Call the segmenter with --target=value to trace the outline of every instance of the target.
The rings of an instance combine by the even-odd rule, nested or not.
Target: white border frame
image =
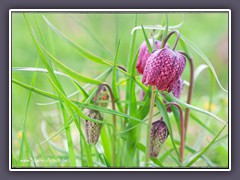
[[[9,12],[9,171],[231,171],[231,10],[229,9],[10,9]],[[209,168],[201,169],[183,169],[179,168],[173,169],[146,169],[142,168],[136,169],[123,169],[125,168],[119,169],[110,168],[94,169],[87,168],[79,169],[66,169],[62,168],[56,169],[58,168],[52,169],[36,169],[38,168],[30,169],[26,169],[22,168],[20,169],[12,168],[11,155],[11,150],[12,146],[11,141],[11,135],[12,131],[11,127],[12,115],[11,117],[12,105],[12,88],[11,90],[12,76],[11,72],[12,64],[11,50],[12,42],[11,36],[12,24],[12,12],[42,12],[46,11],[55,12],[109,12],[136,12],[134,11],[141,12],[152,12],[150,11],[159,12],[164,12],[168,11],[175,12],[200,12],[198,11],[205,12],[228,12],[229,16],[228,21],[229,26],[228,31],[229,45],[229,49],[228,53],[229,53],[228,75],[229,77],[228,81],[229,86],[228,93],[229,98],[228,101],[229,109],[228,107],[229,113],[228,125],[229,127],[229,153],[229,169],[207,169]]]

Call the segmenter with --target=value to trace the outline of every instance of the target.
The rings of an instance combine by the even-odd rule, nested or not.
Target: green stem
[[[153,86],[152,88],[152,92],[150,104],[150,109],[148,122],[147,131],[146,145],[145,154],[145,166],[148,167],[148,163],[150,156],[149,150],[150,144],[151,131],[152,119],[154,106],[155,98],[155,94],[156,86]]]
[[[188,60],[190,65],[190,84],[188,93],[187,104],[191,104],[192,94],[193,94],[194,78],[194,66],[192,58],[187,54],[184,52],[179,52],[182,54],[187,57]],[[188,126],[188,122],[190,111],[190,109],[188,108],[186,108],[185,113],[185,121],[184,119],[185,125],[185,137],[186,135]]]
[[[113,114],[113,135],[112,150],[113,151],[112,156],[112,167],[116,167],[116,152],[117,136],[117,131],[116,116],[117,115]],[[100,85],[99,84],[99,88],[101,86],[105,86],[109,91],[111,99],[112,107],[112,108],[115,112],[116,107],[115,109],[115,101],[113,93],[111,88],[108,84],[104,83]]]
[[[174,102],[171,102],[166,104],[168,106],[175,106],[179,109],[180,117],[181,128],[180,135],[180,160],[179,160],[182,165],[183,165],[184,154],[185,140],[185,126],[184,122],[183,111],[181,107],[178,103]]]

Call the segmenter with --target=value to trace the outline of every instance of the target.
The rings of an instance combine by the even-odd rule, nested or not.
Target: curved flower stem
[[[172,50],[174,51],[177,45],[179,39],[180,33],[179,35],[179,31],[175,30],[173,31],[171,31],[167,36],[163,42],[162,47],[166,47],[165,46],[169,38],[175,33],[177,37],[174,45]]]
[[[190,84],[188,93],[187,104],[191,104],[192,94],[193,94],[194,78],[194,66],[192,58],[187,54],[184,52],[179,52],[186,57],[187,57],[188,60],[190,65]],[[186,108],[185,113],[185,136],[187,131],[188,125],[188,121],[190,110],[189,108]]]
[[[148,163],[150,155],[149,151],[150,143],[151,130],[152,120],[153,112],[155,100],[155,93],[156,87],[155,84],[152,88],[152,92],[151,96],[150,107],[149,116],[147,130],[146,146],[145,151],[145,166],[148,167]]]
[[[181,126],[180,137],[180,163],[183,164],[184,154],[185,138],[184,139],[185,135],[185,126],[184,122],[183,111],[181,107],[178,103],[174,102],[170,102],[165,104],[169,107],[170,106],[175,106],[179,109],[180,117]]]
[[[126,72],[127,72],[126,68],[120,65],[116,66],[121,69]]]
[[[116,116],[115,114],[111,115],[113,116],[113,136],[112,151],[113,151],[112,156],[112,166],[115,167],[116,165],[116,147],[117,131]],[[103,83],[99,85],[98,88],[99,88],[97,93],[99,93],[103,85],[104,86],[109,90],[109,91],[111,99],[112,107],[113,110],[115,110],[115,101],[111,87],[107,84],[105,83]]]

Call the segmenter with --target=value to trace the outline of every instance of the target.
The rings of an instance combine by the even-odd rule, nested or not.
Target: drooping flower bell
[[[85,125],[87,141],[90,144],[95,144],[97,143],[101,132],[102,124],[103,123],[98,123],[87,120],[85,120]],[[84,114],[93,119],[102,121],[103,119],[101,115],[98,111],[90,109],[87,109],[86,113]]]
[[[156,85],[159,91],[164,91],[168,90],[168,92],[172,92],[173,85],[181,76],[186,64],[186,60],[184,56],[180,53],[179,53],[167,48],[165,48],[154,51],[148,59],[144,70],[142,82],[146,85],[152,85],[150,86]]]
[[[175,84],[174,82],[172,86],[174,87],[171,87],[173,95],[177,98],[179,99],[182,93],[183,88],[184,86],[183,81],[180,77],[176,82],[175,80]],[[170,112],[171,112],[171,107],[167,107],[167,111]]]
[[[145,41],[141,44],[138,57],[137,61],[136,68],[139,74],[143,74],[147,59],[149,58],[151,54],[148,50],[148,48],[146,43]],[[155,40],[155,47],[156,49],[160,49],[160,48],[162,44],[162,42],[158,40]],[[149,42],[152,47],[153,43],[152,39],[149,39]],[[170,46],[166,44],[165,47],[169,47]]]
[[[175,84],[174,82],[172,89],[171,87],[173,95],[177,98],[181,98],[180,97],[182,93],[183,88],[184,86],[183,81],[180,77],[176,82],[175,80]]]
[[[150,143],[150,156],[153,157],[157,157],[160,151],[162,145],[166,140],[169,134],[167,127],[163,120],[163,118],[160,118],[162,119],[156,121],[153,123],[152,124],[151,130]]]

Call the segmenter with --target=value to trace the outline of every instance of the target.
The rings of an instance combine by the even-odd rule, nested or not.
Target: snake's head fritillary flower
[[[171,87],[173,95],[177,98],[179,99],[182,93],[183,88],[184,86],[183,81],[180,77],[176,82],[175,80],[175,84],[174,82],[172,86],[174,87]],[[170,112],[171,112],[171,107],[167,107],[167,111]]]
[[[161,118],[161,119],[152,123],[151,131],[150,144],[150,156],[153,157],[157,157],[160,151],[162,145],[166,140],[169,134],[168,129],[166,125],[163,120],[163,118]]]
[[[103,123],[98,123],[87,120],[85,120],[85,124],[86,132],[87,142],[90,144],[95,144],[97,143],[101,132],[102,124]],[[87,109],[86,113],[84,114],[93,119],[102,121],[103,120],[101,115],[98,111],[90,109]]]
[[[168,90],[169,92],[172,91],[173,85],[180,77],[181,76],[186,64],[186,60],[184,56],[180,53],[179,53],[167,48],[165,48],[154,51],[148,59],[144,70],[142,82],[146,85],[152,85],[150,86],[156,85],[159,91],[164,91]]]
[[[183,88],[184,86],[183,81],[180,77],[173,85],[172,90],[173,95],[177,98],[179,99],[182,93]]]
[[[139,74],[143,74],[147,59],[149,58],[151,54],[148,50],[148,48],[146,43],[145,41],[141,44],[138,57],[137,61],[136,68]],[[158,40],[155,40],[155,47],[156,49],[160,49],[162,42]],[[152,47],[153,43],[152,39],[149,39],[149,42]],[[166,44],[165,47],[169,47],[170,46]]]

